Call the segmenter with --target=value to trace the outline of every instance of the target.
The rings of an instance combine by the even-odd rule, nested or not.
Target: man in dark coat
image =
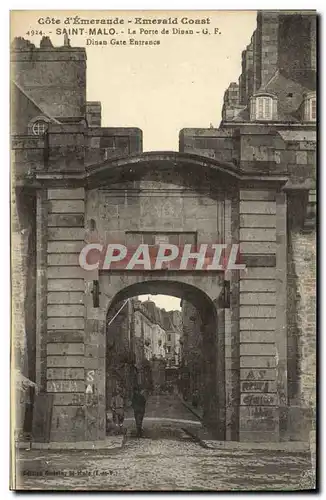
[[[142,435],[142,424],[144,416],[146,403],[146,399],[143,393],[140,388],[136,386],[133,391],[132,401],[132,405],[134,412],[135,419],[137,432],[137,437],[141,437]]]
[[[120,432],[122,432],[123,423],[124,421],[124,400],[122,392],[119,388],[118,390],[114,391],[112,397],[111,401],[111,405],[113,421],[116,426],[118,426]]]

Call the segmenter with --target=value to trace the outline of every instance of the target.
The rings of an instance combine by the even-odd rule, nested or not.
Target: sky
[[[160,294],[156,295],[143,295],[138,297],[141,301],[152,300],[158,307],[166,309],[167,311],[174,310],[181,310],[180,303],[180,298],[165,295],[161,295]]]
[[[87,37],[80,35],[68,35],[72,47],[87,47],[87,100],[102,101],[102,127],[137,127],[143,130],[143,151],[177,151],[179,131],[183,128],[208,128],[212,125],[217,128],[220,123],[224,92],[232,81],[237,81],[241,71],[241,54],[249,43],[256,26],[256,11],[200,11],[14,11],[11,15],[11,39],[15,36],[21,36],[30,40],[38,47],[43,34],[49,35],[54,45],[63,46],[64,36],[55,34],[57,26],[65,28],[64,19],[78,15],[86,19],[117,17],[124,19],[126,27],[137,31],[135,38],[142,40],[157,39],[162,43],[156,46],[87,46]],[[147,19],[177,17],[179,29],[188,30],[194,26],[179,23],[183,16],[193,20],[210,18],[209,25],[199,25],[200,34],[171,34],[172,25],[165,27],[171,31],[169,35],[139,35],[140,27],[157,30],[157,26],[135,26],[134,19],[140,16]],[[150,297],[157,305],[168,310],[180,308],[180,299],[161,295]],[[44,17],[54,18],[60,21],[55,25],[42,25],[37,21]],[[129,41],[126,34],[116,38]],[[210,35],[201,32],[205,28],[209,29]],[[110,40],[110,36],[101,39]],[[218,27],[218,34],[213,33]]]

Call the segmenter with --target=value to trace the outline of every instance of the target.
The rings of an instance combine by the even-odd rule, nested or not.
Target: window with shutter
[[[258,105],[258,107],[256,103],[257,113],[256,119],[260,120],[271,120],[272,118],[272,98],[270,97],[258,97],[256,98]]]

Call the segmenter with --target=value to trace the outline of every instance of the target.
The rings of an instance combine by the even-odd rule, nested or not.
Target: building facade
[[[14,321],[17,362],[42,393],[52,397],[53,407],[50,440],[101,440],[105,434],[107,320],[123,300],[140,295],[159,293],[178,297],[195,308],[182,307],[188,340],[197,338],[201,353],[204,421],[219,439],[259,441],[306,439],[315,405],[315,356],[316,156],[316,15],[307,11],[300,13],[266,11],[258,13],[256,30],[249,45],[242,55],[242,72],[238,83],[233,83],[226,92],[220,129],[187,128],[180,131],[179,152],[142,152],[142,132],[135,128],[104,128],[100,126],[100,103],[86,101],[86,50],[69,46],[53,47],[48,38],[42,38],[40,49],[22,39],[15,39],[12,49],[12,94],[14,103],[12,115],[13,201],[13,242],[21,251],[21,263],[13,254]],[[244,270],[212,272],[139,271],[131,273],[122,272],[85,271],[79,266],[78,255],[87,241],[104,241],[107,234],[128,245],[165,241],[179,245],[222,242],[239,244]],[[16,299],[20,295],[25,297],[25,309],[20,307]],[[186,361],[187,348],[182,347],[181,360]],[[162,345],[156,344],[153,349],[159,354]]]
[[[286,342],[286,361],[287,385],[285,393],[291,422],[296,429],[302,425],[303,435],[306,422],[302,415],[302,407],[315,409],[316,401],[316,344],[316,237],[315,230],[316,182],[316,14],[307,12],[303,13],[263,11],[257,14],[257,27],[249,44],[242,54],[242,72],[237,83],[232,81],[225,93],[220,127],[217,131],[190,129],[182,131],[180,135],[180,146],[183,151],[199,152],[211,158],[227,160],[246,172],[261,171],[269,172],[271,178],[278,173],[284,173],[288,178],[283,190],[286,197],[286,222],[281,235],[277,232],[279,221],[273,222],[272,196],[259,192],[240,192],[239,203],[238,236],[247,243],[242,243],[244,256],[252,258],[255,254],[264,253],[265,266],[268,259],[277,255],[280,238],[285,238],[287,247],[283,257],[287,279],[282,299],[286,304],[286,324],[281,334]],[[240,377],[252,374],[255,370],[246,371],[250,355],[280,355],[278,348],[274,352],[273,340],[268,325],[275,306],[277,312],[277,297],[272,300],[272,274],[265,269],[261,269],[262,284],[257,282],[255,289],[249,282],[240,282]],[[195,343],[198,338],[198,320],[190,306],[184,303],[185,342]],[[226,344],[227,354],[226,361],[232,367],[234,346],[230,340]],[[232,331],[232,304],[231,311],[226,311],[227,326]],[[250,365],[264,366],[263,362],[253,358]],[[239,412],[249,416],[250,412],[243,406]],[[189,329],[191,316],[194,325]]]

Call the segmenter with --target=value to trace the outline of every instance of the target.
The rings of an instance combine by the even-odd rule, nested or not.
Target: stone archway
[[[55,404],[52,418],[51,439],[62,440],[69,432],[72,440],[87,440],[102,439],[105,434],[104,336],[107,310],[118,291],[141,281],[160,281],[160,287],[167,280],[187,283],[207,294],[216,309],[219,336],[215,330],[219,359],[226,358],[217,364],[217,382],[226,379],[226,398],[219,397],[218,412],[222,414],[213,423],[223,422],[225,410],[227,415],[226,439],[243,440],[254,439],[275,440],[279,437],[280,408],[286,406],[286,295],[287,274],[284,256],[286,249],[286,196],[279,190],[284,183],[283,177],[249,174],[212,159],[186,153],[152,152],[110,160],[87,167],[74,186],[65,179],[59,181],[47,173],[47,188],[38,193],[38,231],[45,237],[38,240],[39,271],[37,285],[40,320],[37,325],[38,353],[38,385],[54,395]],[[217,274],[198,271],[191,273],[150,271],[110,273],[110,280],[97,271],[84,271],[78,264],[78,253],[87,241],[99,241],[105,244],[109,241],[119,242],[131,248],[140,243],[155,245],[162,241],[181,246],[187,244],[238,243],[247,269],[243,272],[225,272],[225,279],[230,290],[229,309],[217,309],[221,288]],[[94,282],[99,285],[99,304],[94,302]],[[62,219],[70,221],[71,227],[61,227]],[[69,423],[80,420],[78,431]],[[252,221],[257,219],[262,226],[257,228]],[[269,302],[260,305],[260,297]],[[218,434],[223,436],[224,428]]]
[[[217,439],[225,440],[225,409],[224,328],[223,322],[219,320],[218,297],[214,300],[198,287],[192,284],[187,283],[187,278],[176,280],[163,275],[159,278],[140,276],[130,276],[128,281],[132,284],[118,288],[118,281],[116,276],[115,288],[116,292],[108,306],[107,313],[107,318],[113,318],[120,306],[126,300],[139,295],[152,294],[158,293],[178,297],[192,304],[198,312],[201,318],[200,327],[200,334],[203,340],[201,357],[204,361],[203,366],[203,373],[205,390],[203,397],[204,422],[209,428]],[[106,296],[108,291],[112,292],[112,275],[102,273],[100,280],[101,289]],[[216,280],[219,284],[220,291],[222,277],[218,276]],[[101,339],[110,342],[105,333]]]
[[[88,235],[91,241],[117,241],[129,247],[143,243],[155,246],[159,240],[181,246],[189,243],[196,246],[202,243],[231,242],[231,193],[237,189],[238,174],[232,170],[232,181],[224,165],[191,155],[182,155],[174,153],[146,153],[121,159],[91,168],[87,173],[87,183],[88,189],[85,193],[85,224],[93,223]],[[212,272],[148,271],[138,272],[112,271],[108,273],[98,271],[87,273],[85,303],[86,308],[85,353],[91,351],[95,343],[98,347],[98,360],[86,360],[87,366],[96,366],[95,371],[98,382],[94,386],[94,393],[98,397],[100,414],[97,436],[101,437],[104,433],[105,403],[105,388],[101,386],[105,369],[104,346],[106,320],[108,307],[113,304],[116,294],[122,301],[124,292],[137,285],[133,295],[138,294],[141,281],[145,283],[146,293],[152,294],[151,288],[159,286],[160,293],[183,297],[186,292],[191,295],[193,290],[198,290],[194,297],[197,304],[200,293],[206,299],[197,308],[201,311],[205,310],[203,328],[214,349],[207,348],[205,354],[209,375],[205,419],[220,440],[225,439],[225,415],[226,411],[225,380],[225,349],[224,310],[217,307],[222,288],[223,273]],[[99,307],[94,309],[92,293],[93,280],[99,280]],[[86,435],[90,440],[89,427],[86,417]],[[218,318],[211,325],[208,318]],[[173,291],[170,282],[175,282]],[[238,384],[234,377],[233,385]]]

